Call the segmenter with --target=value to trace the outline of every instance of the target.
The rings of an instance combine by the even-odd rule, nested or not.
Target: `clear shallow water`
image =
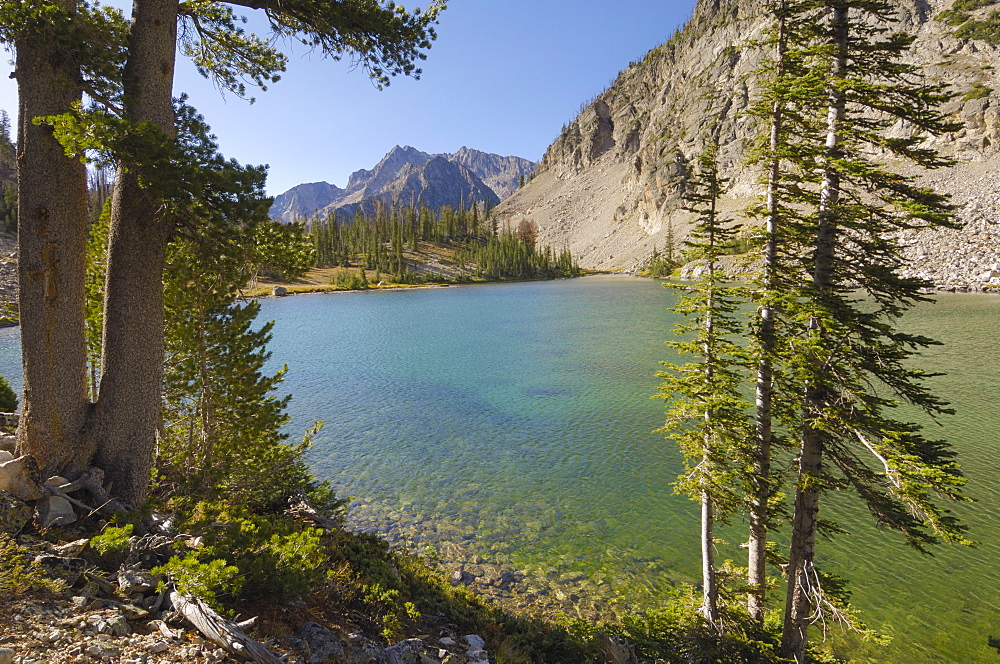
[[[659,360],[669,359],[670,293],[655,282],[619,277],[596,277],[577,280],[398,292],[304,296],[263,301],[262,319],[275,318],[272,363],[290,365],[283,389],[292,393],[293,429],[302,430],[314,417],[327,423],[315,450],[315,468],[345,495],[355,495],[366,519],[417,522],[438,541],[459,540],[485,555],[542,575],[578,573],[625,592],[638,603],[652,601],[669,583],[695,581],[699,570],[696,505],[672,493],[671,484],[681,464],[675,449],[652,431],[662,422],[662,402],[653,399]],[[851,579],[855,602],[872,625],[896,636],[889,649],[852,644],[851,655],[857,662],[1000,662],[1000,655],[985,646],[988,635],[1000,636],[1000,575],[997,552],[1000,541],[1000,471],[996,470],[1000,428],[1000,355],[993,335],[1000,318],[1000,297],[950,295],[913,313],[911,327],[948,343],[928,353],[924,365],[952,373],[934,380],[934,387],[960,411],[939,430],[954,442],[970,480],[968,492],[980,502],[959,510],[982,545],[972,551],[941,547],[934,558],[908,552],[890,535],[878,533],[848,501],[823,503],[824,516],[841,520],[854,534],[821,546],[821,564]],[[0,369],[18,386],[17,330],[0,330]],[[745,537],[738,523],[727,536],[734,543]]]

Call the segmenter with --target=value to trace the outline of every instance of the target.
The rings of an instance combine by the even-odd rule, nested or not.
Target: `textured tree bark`
[[[701,505],[701,542],[703,585],[703,597],[701,610],[707,622],[715,629],[719,629],[718,600],[718,586],[714,544],[715,504],[709,488],[708,478],[702,478]],[[716,276],[715,257],[711,256],[708,263],[709,280],[711,284],[706,301],[704,360],[705,372],[705,383],[710,386],[713,382],[715,361],[715,324],[714,315],[716,304],[715,294]],[[711,429],[715,426],[713,409],[707,408],[704,414],[706,430],[703,445],[703,463],[707,469],[712,451]],[[713,179],[711,194],[708,245],[715,251],[716,206],[719,194],[717,186],[717,181]]]
[[[148,492],[149,478],[161,413],[164,313],[162,275],[172,225],[163,217],[161,204],[139,182],[137,173],[122,163],[112,200],[103,335],[102,378],[90,432],[97,444],[96,465],[104,470],[114,496],[135,507],[143,502]],[[124,80],[126,117],[133,123],[148,122],[162,129],[169,137],[175,134],[172,88],[176,42],[177,0],[135,0]]]
[[[78,158],[67,156],[49,126],[32,124],[35,117],[63,114],[82,96],[80,66],[72,57],[73,50],[41,35],[16,41],[16,74],[19,96],[17,155],[19,201],[18,261],[19,295],[24,390],[17,438],[20,451],[34,456],[46,476],[54,474],[72,475],[87,469],[93,449],[81,443],[81,433],[88,411],[84,317],[85,248],[87,233],[87,195],[85,167]],[[60,0],[59,4],[71,11],[75,5],[74,0]]]
[[[815,587],[814,559],[823,457],[823,433],[812,425],[813,419],[819,416],[827,405],[829,396],[823,387],[814,383],[807,387],[803,405],[806,418],[801,439],[799,475],[794,508],[788,572],[789,577],[782,642],[782,655],[800,664],[805,662],[806,633],[819,589]],[[836,213],[841,194],[841,177],[833,161],[839,156],[841,131],[846,105],[844,93],[837,84],[847,76],[847,53],[849,34],[849,4],[843,0],[829,2],[831,14],[830,26],[833,57],[830,74],[825,160],[817,219],[818,224],[814,250],[813,285],[818,296],[835,285],[835,260],[838,239]],[[809,335],[823,335],[821,323],[815,319],[810,324]]]
[[[701,494],[701,542],[703,570],[703,594],[701,611],[707,622],[715,629],[719,629],[717,572],[715,562],[714,537],[714,503],[708,490],[703,490]]]
[[[776,100],[772,106],[769,139],[771,159],[769,166],[765,228],[766,234],[763,256],[763,288],[766,298],[760,309],[760,319],[757,337],[760,353],[755,384],[755,411],[753,459],[754,483],[749,509],[748,562],[748,611],[751,618],[762,626],[766,608],[766,561],[768,532],[772,443],[773,357],[775,345],[775,312],[768,298],[776,290],[777,238],[779,211],[778,192],[781,162],[778,153],[780,147],[784,106],[781,100]],[[783,76],[786,51],[784,0],[779,5],[776,47],[777,77]]]
[[[815,595],[813,567],[820,489],[817,479],[822,471],[822,436],[814,429],[808,427],[803,435],[799,472],[799,482],[795,498],[788,569],[788,582],[782,643],[782,656],[793,660],[798,664],[804,664],[807,631]],[[820,395],[811,395],[806,399],[819,401]]]

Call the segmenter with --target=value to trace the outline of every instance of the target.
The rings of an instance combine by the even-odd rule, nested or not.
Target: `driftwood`
[[[223,648],[228,652],[246,660],[260,664],[281,664],[281,660],[273,654],[262,644],[244,634],[237,624],[225,619],[199,599],[172,591],[169,597],[174,608],[203,635],[209,640]]]
[[[299,491],[288,498],[289,506],[285,511],[285,514],[290,516],[308,521],[325,530],[337,530],[340,525],[338,521],[323,514],[316,509],[303,491]]]

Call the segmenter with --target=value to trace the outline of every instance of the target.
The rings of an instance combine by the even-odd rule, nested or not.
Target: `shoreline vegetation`
[[[583,272],[567,247],[559,250],[539,244],[537,227],[534,222],[525,220],[515,228],[500,228],[488,209],[445,206],[434,212],[425,206],[399,207],[377,206],[372,215],[357,210],[351,219],[341,219],[333,214],[324,219],[317,218],[286,227],[286,233],[301,234],[314,253],[307,269],[290,273],[267,265],[260,266],[247,285],[244,295],[250,297],[318,292],[402,289],[460,284],[539,280],[577,276]]]

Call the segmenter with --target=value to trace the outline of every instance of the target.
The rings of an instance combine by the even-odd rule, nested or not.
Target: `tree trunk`
[[[112,201],[103,333],[102,376],[91,432],[98,445],[95,464],[104,469],[113,495],[137,508],[147,496],[150,472],[161,413],[164,313],[162,274],[172,225],[162,216],[162,207],[140,183],[136,172],[121,164]],[[135,0],[124,79],[126,117],[133,123],[148,122],[162,129],[169,136],[175,135],[172,89],[176,42],[177,0]]]
[[[799,476],[795,500],[788,572],[789,577],[782,642],[782,656],[802,664],[805,660],[806,632],[819,590],[814,568],[817,517],[822,478],[823,433],[811,424],[826,407],[830,395],[814,378],[807,387],[804,402],[805,421],[801,441]],[[846,105],[845,96],[838,84],[847,75],[847,52],[849,33],[849,5],[834,1],[831,5],[830,44],[833,48],[829,90],[827,134],[814,255],[813,277],[814,297],[820,298],[835,285],[835,261],[838,238],[837,234],[836,211],[841,195],[840,174],[834,162],[840,151],[840,132]],[[823,336],[822,322],[814,317],[810,324],[809,335]]]
[[[714,545],[714,507],[712,498],[708,489],[703,489],[701,495],[701,543],[703,567],[703,598],[701,611],[708,623],[715,629],[720,629],[718,610],[718,587]]]
[[[782,656],[801,664],[805,662],[806,635],[816,591],[813,568],[820,489],[818,479],[822,471],[822,455],[823,449],[821,433],[808,426],[802,436],[799,469],[799,481],[796,491],[792,524],[791,543],[788,567],[788,584],[782,641]],[[807,396],[807,401],[821,401],[822,397],[815,393]]]
[[[85,253],[88,207],[85,167],[78,158],[67,156],[49,126],[32,124],[35,117],[66,113],[82,94],[79,64],[72,56],[73,50],[39,35],[16,41],[16,77],[18,82],[19,104],[17,151],[18,178],[19,252],[18,271],[23,373],[23,402],[17,438],[20,451],[34,456],[45,474],[74,474],[86,470],[93,450],[81,443],[81,432],[88,410],[84,316]],[[61,0],[57,4],[72,12],[75,0]]]
[[[757,336],[759,356],[755,388],[755,421],[753,459],[754,475],[749,511],[748,562],[748,611],[751,618],[762,626],[766,607],[766,569],[772,443],[773,356],[775,348],[775,313],[771,300],[776,290],[777,246],[777,234],[779,212],[778,191],[781,163],[778,153],[781,140],[784,104],[777,98],[772,107],[770,129],[770,159],[768,181],[766,231],[763,255],[763,299]],[[777,77],[783,77],[786,53],[785,30],[785,2],[781,1],[779,8],[776,45]]]

